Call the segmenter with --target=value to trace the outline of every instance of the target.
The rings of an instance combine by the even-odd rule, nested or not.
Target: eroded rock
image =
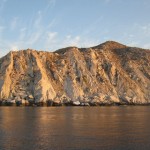
[[[146,104],[150,103],[150,51],[137,48],[131,48],[113,41],[109,41],[95,47],[87,48],[87,49],[74,47],[65,48],[52,53],[50,52],[41,52],[34,50],[26,50],[11,52],[2,58],[0,60],[0,99],[2,104],[4,100],[16,101],[20,101],[24,104],[31,105],[35,104],[40,105],[47,102],[48,105],[82,105],[97,105],[110,104],[114,103],[119,104],[123,103],[130,104]]]

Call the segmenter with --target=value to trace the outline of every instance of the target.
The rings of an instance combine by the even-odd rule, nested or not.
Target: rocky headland
[[[28,49],[27,50],[13,51],[9,52],[6,56],[0,58],[0,105],[24,104],[25,105],[43,105],[45,104],[49,106],[75,105],[84,106],[107,105],[114,105],[129,104],[133,105],[138,104],[150,104],[150,51],[144,49],[133,47],[129,47],[113,41],[108,41],[106,42],[94,47],[86,48],[69,47],[57,50],[58,51],[52,52],[39,51]]]

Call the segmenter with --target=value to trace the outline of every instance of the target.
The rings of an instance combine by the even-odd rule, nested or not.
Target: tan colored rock
[[[29,95],[29,97],[28,95],[29,99],[34,99],[33,95]]]
[[[67,48],[61,49],[55,52],[45,52],[33,50],[23,50],[10,53],[0,59],[0,99],[22,100],[26,99],[39,102],[50,100],[63,103],[71,101],[85,103],[91,102],[96,103],[108,103],[112,102],[131,103],[150,103],[150,51],[138,48],[130,47],[111,41],[109,41],[94,47],[88,48],[67,47]]]

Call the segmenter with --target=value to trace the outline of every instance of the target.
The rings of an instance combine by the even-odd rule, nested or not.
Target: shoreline
[[[89,105],[91,104],[87,105],[80,105],[66,104],[49,105],[45,103],[43,104],[26,104],[28,105],[24,104],[18,104],[12,103],[14,104],[0,104],[0,107],[112,107],[117,106],[115,107],[126,106],[150,106],[150,104],[123,104],[119,103],[118,105],[118,103],[108,104],[95,104]]]

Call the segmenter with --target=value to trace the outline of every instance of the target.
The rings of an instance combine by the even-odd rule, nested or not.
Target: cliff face
[[[41,52],[33,50],[24,50],[15,52],[11,52],[2,58],[0,60],[0,99],[3,100],[7,99],[10,100],[34,100],[37,102],[51,100],[62,103],[65,101],[93,102],[104,103],[118,102],[123,103],[135,103],[139,104],[146,103],[150,103],[150,51],[126,46],[113,41],[109,41],[97,46],[89,48],[80,48],[72,47],[61,49],[55,52]]]

